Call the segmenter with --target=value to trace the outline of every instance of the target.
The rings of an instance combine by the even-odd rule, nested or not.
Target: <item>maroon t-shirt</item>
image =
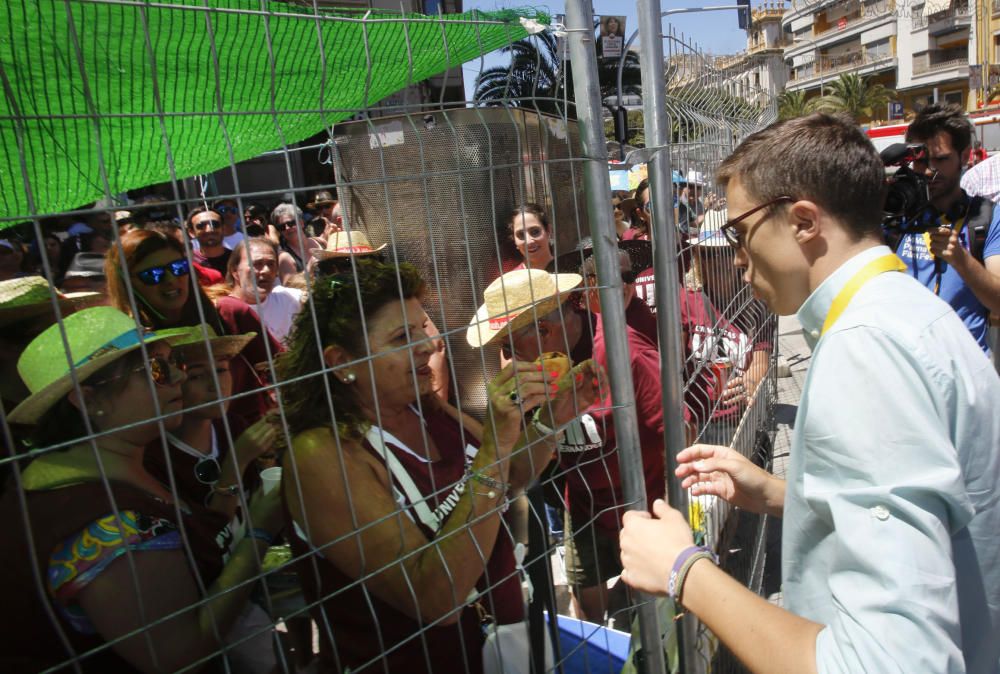
[[[328,640],[324,627],[320,629],[320,654],[325,671],[341,671],[349,667],[355,669],[375,658],[371,671],[408,672],[480,672],[482,668],[482,635],[476,610],[473,606],[466,607],[456,625],[422,628],[417,621],[377,598],[319,554],[312,554],[307,542],[294,534],[290,539],[295,557],[306,555],[296,566],[308,602],[327,598],[312,610],[314,620],[321,626],[329,625],[333,641]],[[467,448],[478,449],[478,442],[467,433],[463,434],[457,422],[442,410],[426,410],[424,415],[427,431],[441,454],[440,461],[427,462],[394,444],[391,437],[383,436],[387,449],[397,457],[431,508],[445,521],[450,513],[449,500],[457,485],[462,485],[467,463]],[[519,576],[514,565],[512,540],[506,523],[502,523],[493,551],[477,587],[481,592],[490,586],[497,586],[479,600],[482,606],[502,624],[524,620]],[[422,524],[407,503],[407,510],[430,541],[435,535]],[[364,446],[382,461],[381,456],[365,441]],[[461,643],[467,655],[463,663]]]
[[[247,303],[228,295],[217,300],[215,304],[226,334],[235,335],[256,332],[256,336],[231,363],[234,398],[230,404],[229,413],[243,417],[252,423],[258,420],[274,405],[270,390],[259,390],[268,384],[268,372],[257,372],[255,365],[268,362],[268,352],[265,341],[269,344],[271,357],[275,356],[284,349],[261,324],[259,317]],[[239,396],[240,393],[255,392],[250,395]]]

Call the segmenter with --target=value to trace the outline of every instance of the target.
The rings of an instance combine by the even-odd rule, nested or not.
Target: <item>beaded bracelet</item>
[[[496,498],[507,493],[510,485],[478,471],[469,471],[466,476],[466,479],[475,481],[491,489],[485,494],[490,498]]]
[[[679,603],[684,583],[687,575],[694,563],[701,559],[709,559],[718,565],[718,557],[707,548],[703,546],[690,546],[681,552],[675,561],[668,582],[668,595]]]

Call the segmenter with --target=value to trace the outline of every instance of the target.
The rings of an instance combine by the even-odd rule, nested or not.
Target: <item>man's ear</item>
[[[821,211],[820,207],[812,201],[801,200],[792,204],[789,210],[789,223],[794,229],[794,234],[798,243],[803,244],[813,239],[821,233],[820,221]]]

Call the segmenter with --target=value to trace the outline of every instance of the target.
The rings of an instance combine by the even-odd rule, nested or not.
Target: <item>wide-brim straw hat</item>
[[[586,237],[580,240],[575,249],[558,257],[548,264],[547,271],[552,272],[556,270],[561,272],[566,271],[577,272],[587,258],[591,257],[593,253],[593,246],[591,237]],[[631,263],[631,270],[636,274],[640,274],[653,266],[652,253],[652,245],[650,241],[640,240],[626,240],[617,242],[618,248],[628,253]]]
[[[316,192],[312,201],[306,204],[306,208],[310,210],[316,210],[318,207],[338,202],[337,200],[329,190],[321,190]]]
[[[722,209],[720,210],[709,210],[705,212],[703,221],[698,233],[689,236],[689,244],[705,247],[727,247],[730,245],[721,229],[728,219],[728,209]]]
[[[0,282],[0,327],[49,314],[54,319],[52,296],[54,292],[61,310],[70,313],[80,308],[97,303],[102,297],[101,293],[91,292],[61,293],[52,289],[47,280],[40,276],[27,276]]]
[[[312,254],[317,260],[321,261],[336,258],[343,258],[353,256],[359,256],[376,255],[386,248],[388,244],[384,244],[376,249],[362,231],[352,230],[333,233],[327,240],[325,249],[313,249]]]
[[[476,348],[488,345],[501,335],[531,324],[535,319],[551,312],[569,297],[569,293],[580,285],[583,279],[580,275],[573,273],[551,274],[543,270],[519,269],[507,273],[492,282],[484,291],[484,304],[478,309],[467,330],[467,343]]]
[[[35,424],[54,405],[69,393],[74,387],[69,361],[73,363],[72,370],[80,383],[106,366],[138,349],[142,343],[149,344],[164,340],[171,344],[188,336],[189,331],[166,335],[136,330],[135,320],[112,307],[92,307],[69,315],[61,323],[50,326],[27,346],[18,361],[18,372],[31,394],[9,414],[8,422],[20,424]],[[68,356],[62,330],[64,328],[69,350]]]
[[[213,359],[230,359],[238,355],[257,335],[256,331],[238,335],[219,335],[211,325],[207,324],[202,325],[184,328],[162,330],[157,333],[162,336],[177,337],[171,344],[175,355],[182,360],[190,360],[202,357],[208,358],[209,346]]]

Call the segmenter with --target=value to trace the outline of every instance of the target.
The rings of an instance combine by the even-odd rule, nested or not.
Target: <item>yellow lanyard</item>
[[[848,281],[834,299],[822,327],[821,336],[837,321],[853,298],[863,285],[879,274],[890,271],[905,271],[907,267],[895,254],[890,254],[878,258],[868,263]]]

